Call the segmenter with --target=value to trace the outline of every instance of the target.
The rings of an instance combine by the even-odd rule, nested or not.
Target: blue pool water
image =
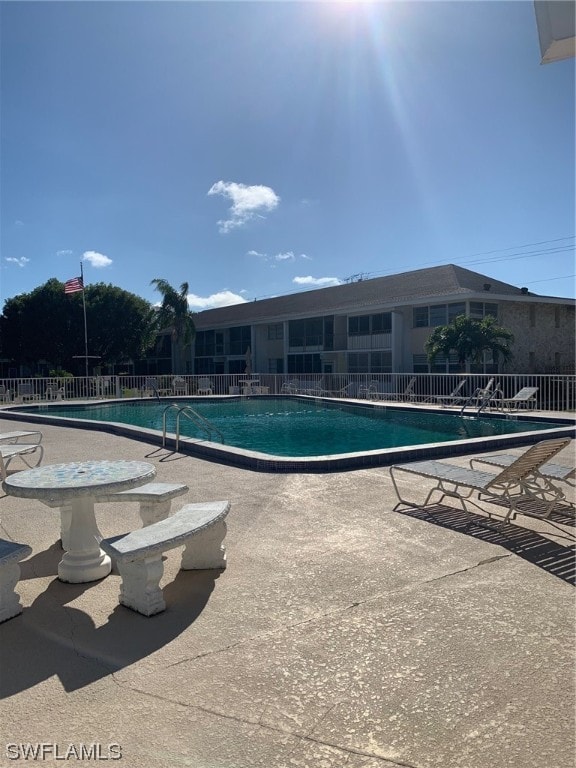
[[[308,399],[256,397],[258,398],[220,399],[197,398],[178,402],[178,406],[188,404],[219,430],[226,446],[278,457],[313,457],[366,452],[409,446],[417,446],[547,430],[566,425],[548,422],[487,417],[479,418],[462,417],[457,414],[384,407],[374,407],[341,403],[322,403]],[[167,433],[176,432],[176,408],[167,408],[167,401],[141,400],[79,405],[39,405],[17,410],[59,417],[129,425],[162,432],[165,412]],[[180,436],[208,440],[206,432],[184,417],[180,417]],[[211,441],[221,442],[215,431]]]

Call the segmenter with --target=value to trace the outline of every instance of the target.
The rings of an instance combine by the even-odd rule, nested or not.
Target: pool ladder
[[[188,418],[197,427],[205,432],[208,440],[212,440],[213,433],[219,436],[222,443],[225,442],[223,433],[207,419],[188,405],[182,406],[172,403],[165,408],[163,412],[163,440],[162,444],[165,448],[166,438],[166,424],[167,412],[172,409],[177,409],[176,422],[176,439],[175,450],[178,451],[180,435],[180,420],[181,416]]]
[[[494,390],[486,394],[482,394],[482,389],[477,390],[465,401],[460,410],[460,417],[464,414],[466,407],[473,404],[477,407],[476,415],[479,415],[485,408],[489,406],[493,399],[499,395],[502,396],[502,392],[499,388],[499,383]]]

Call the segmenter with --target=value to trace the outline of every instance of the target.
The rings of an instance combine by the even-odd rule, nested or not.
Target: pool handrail
[[[190,420],[199,428],[205,431],[209,440],[212,440],[212,432],[214,432],[219,436],[222,443],[225,443],[224,436],[220,429],[213,424],[207,419],[196,411],[189,405],[182,406],[172,403],[163,410],[163,427],[162,444],[165,448],[166,440],[166,415],[168,411],[174,408],[177,410],[176,421],[176,440],[175,449],[178,450],[180,437],[180,417],[183,415]]]

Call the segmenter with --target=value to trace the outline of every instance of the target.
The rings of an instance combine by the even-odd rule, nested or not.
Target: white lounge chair
[[[536,473],[551,480],[563,482],[572,487],[576,487],[576,467],[569,467],[551,462],[547,462],[538,469]],[[483,457],[470,459],[470,465],[473,470],[476,463],[494,466],[501,468],[508,467],[518,459],[518,455],[508,454],[496,454]]]
[[[533,500],[545,505],[545,511],[542,517],[548,517],[557,503],[565,500],[565,494],[551,480],[540,473],[541,467],[570,443],[570,438],[559,438],[539,442],[527,450],[512,463],[497,474],[467,468],[432,460],[392,466],[390,470],[392,480],[399,502],[394,509],[404,505],[411,507],[426,507],[435,492],[440,492],[439,504],[447,496],[458,500],[467,511],[466,500],[478,507],[470,498],[474,492],[478,492],[487,501],[507,503],[508,509],[504,523],[523,511],[517,508],[520,501]],[[430,491],[422,505],[402,498],[395,475],[399,471],[435,480],[436,484]]]
[[[359,385],[357,394],[359,398],[373,399],[379,397],[379,381],[373,380],[368,383],[364,383]]]
[[[15,457],[19,456],[29,469],[39,465],[43,456],[43,446],[40,444],[12,444],[10,445],[0,445],[0,479],[5,480],[7,475],[8,466]],[[30,463],[26,456],[38,453],[36,463]]]
[[[295,380],[289,380],[291,381],[286,381],[282,384],[280,392],[282,394],[295,394],[299,392],[299,381]]]
[[[0,402],[11,402],[11,394],[10,389],[7,389],[5,385],[0,385]]]
[[[466,397],[461,393],[466,383],[466,379],[462,379],[449,395],[434,395],[433,398],[436,401],[441,404],[453,405],[457,405],[463,401]]]
[[[399,393],[383,393],[382,395],[383,399],[389,400],[402,401],[410,401],[414,392],[414,388],[416,383],[417,377],[413,376],[409,381],[406,387],[403,392]]]
[[[19,430],[4,433],[0,433],[0,443],[13,444],[21,444],[22,439],[27,439],[29,440],[23,444],[31,444],[35,445],[41,443],[44,434],[40,431],[29,431]]]
[[[522,407],[526,407],[525,408],[536,405],[536,394],[538,391],[538,387],[522,387],[513,397],[509,398],[499,397],[497,396],[491,400],[491,406],[511,411],[520,409]]]

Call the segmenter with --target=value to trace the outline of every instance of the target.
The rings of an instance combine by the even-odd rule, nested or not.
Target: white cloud
[[[56,255],[58,257],[62,257],[69,256],[73,254],[73,250],[68,249],[57,250]]]
[[[220,195],[233,201],[229,210],[231,215],[229,219],[218,221],[219,231],[224,234],[234,229],[245,225],[254,218],[258,216],[263,218],[262,213],[274,210],[280,202],[279,196],[269,187],[261,185],[249,185],[233,182],[227,182],[220,180],[211,187],[207,195]]]
[[[289,251],[280,253],[270,256],[266,253],[261,253],[254,250],[247,251],[247,256],[255,256],[267,261],[274,261],[279,262],[288,261],[292,262],[299,258],[310,260],[310,258],[305,254],[300,254],[296,256],[293,251]]]
[[[9,263],[13,263],[22,268],[30,261],[28,258],[24,257],[19,258],[13,257],[6,257],[5,261]]]
[[[309,285],[319,287],[335,286],[340,285],[342,281],[338,278],[334,277],[327,277],[315,278],[311,276],[298,276],[293,279],[293,283],[300,285]]]
[[[98,269],[103,268],[110,266],[114,262],[110,258],[103,254],[99,253],[95,251],[87,251],[83,253],[82,259],[89,262],[93,267]]]
[[[245,298],[228,290],[223,290],[206,297],[200,297],[194,294],[188,294],[188,302],[190,309],[200,311],[208,309],[223,307],[248,302]]]

